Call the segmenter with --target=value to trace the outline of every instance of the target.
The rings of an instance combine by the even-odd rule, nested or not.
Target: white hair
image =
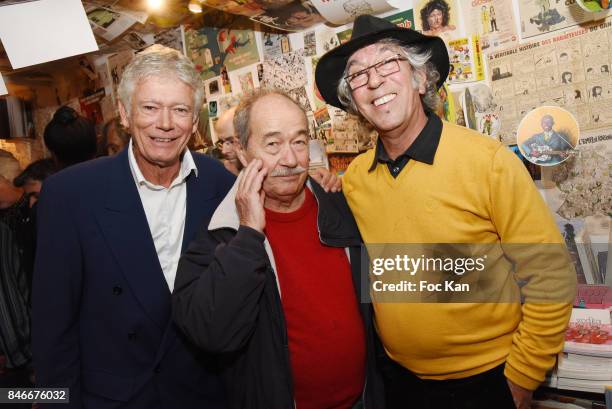
[[[198,116],[204,99],[204,88],[201,78],[194,65],[189,59],[178,51],[158,44],[155,44],[136,55],[126,68],[122,76],[121,81],[118,87],[118,93],[120,101],[129,115],[131,108],[131,97],[136,87],[140,82],[149,77],[154,76],[169,78],[176,78],[190,87],[194,92],[194,98],[193,117],[194,121]]]

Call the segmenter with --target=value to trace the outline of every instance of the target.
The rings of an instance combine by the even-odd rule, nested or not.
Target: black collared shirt
[[[442,130],[442,122],[436,114],[427,111],[428,120],[423,129],[405,152],[400,155],[394,160],[390,159],[383,145],[380,137],[378,138],[374,160],[369,169],[369,173],[375,169],[378,163],[386,163],[392,176],[396,178],[408,163],[410,159],[429,164],[433,164],[434,159],[440,139]]]

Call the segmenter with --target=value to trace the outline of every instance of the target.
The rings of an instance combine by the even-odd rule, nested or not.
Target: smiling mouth
[[[388,94],[376,99],[372,102],[374,106],[378,107],[391,101],[396,98],[397,94],[393,93],[389,94]]]
[[[150,137],[153,141],[163,143],[169,143],[177,139],[178,138],[166,138]]]

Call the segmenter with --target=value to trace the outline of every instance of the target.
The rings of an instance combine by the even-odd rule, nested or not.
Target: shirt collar
[[[186,147],[182,158],[178,176],[176,178],[171,185],[172,186],[183,181],[191,174],[192,170],[196,177],[198,176],[198,170],[190,151]],[[146,180],[138,166],[133,151],[133,142],[130,138],[128,149],[128,158],[131,171],[135,182],[138,186],[145,184],[152,188],[163,188],[163,186],[156,185]]]
[[[439,144],[443,126],[442,122],[438,116],[430,111],[425,111],[428,119],[423,129],[413,142],[401,156],[405,156],[411,159],[431,165],[433,163],[436,151]],[[393,162],[389,157],[379,136],[377,143],[374,159],[368,171],[370,172],[374,170],[378,163],[389,163]]]

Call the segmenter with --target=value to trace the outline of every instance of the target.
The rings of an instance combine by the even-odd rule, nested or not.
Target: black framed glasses
[[[368,67],[346,76],[345,79],[348,83],[351,90],[354,90],[365,85],[369,82],[369,72],[373,67],[378,75],[385,77],[399,71],[400,70],[399,61],[405,61],[408,59],[398,54],[394,56],[378,62]]]

